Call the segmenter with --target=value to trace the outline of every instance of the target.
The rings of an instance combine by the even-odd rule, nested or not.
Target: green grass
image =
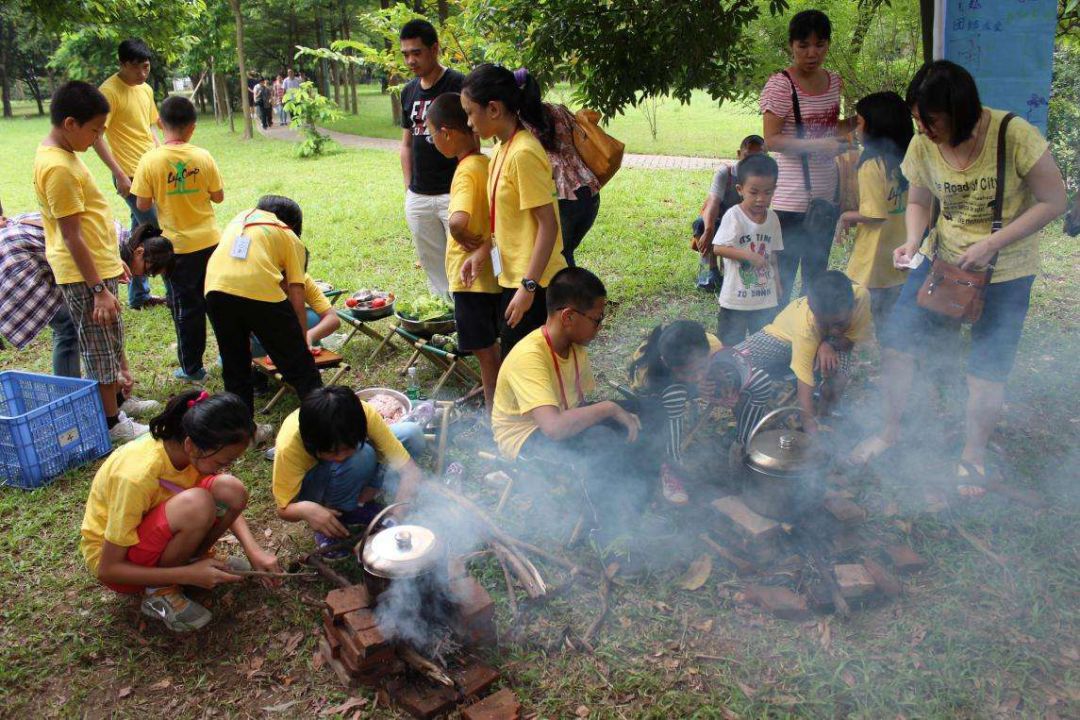
[[[657,138],[653,139],[644,108],[627,108],[624,113],[612,119],[607,131],[627,145],[627,152],[639,154],[675,155],[734,158],[741,141],[747,134],[762,134],[761,118],[754,105],[726,104],[720,107],[701,91],[695,91],[690,104],[683,105],[672,99],[663,99],[656,102]],[[358,86],[359,115],[348,114],[326,126],[337,131],[372,137],[400,139],[402,130],[392,122],[390,96],[381,94],[378,84]],[[560,84],[547,99],[570,104],[570,87]]]
[[[850,485],[859,501],[874,512],[862,532],[872,541],[905,540],[931,562],[928,570],[907,580],[905,596],[841,620],[786,624],[734,600],[744,583],[717,563],[705,588],[691,594],[675,588],[678,576],[700,551],[696,534],[712,520],[708,513],[659,511],[667,529],[653,540],[669,560],[651,576],[614,589],[610,615],[591,655],[560,650],[558,640],[566,626],[580,634],[596,613],[593,584],[581,579],[543,604],[528,607],[512,631],[499,569],[486,559],[472,565],[498,602],[502,643],[488,655],[523,701],[543,717],[570,718],[581,704],[596,718],[840,717],[893,718],[1075,717],[1078,713],[1077,604],[1076,410],[1077,247],[1055,230],[1046,234],[1045,259],[997,443],[1002,446],[1008,482],[1045,494],[1050,506],[1037,512],[992,496],[945,518],[924,514],[921,488],[941,477],[951,450],[932,415],[913,423],[912,451]],[[201,717],[212,707],[220,717],[266,716],[264,709],[292,703],[279,717],[312,717],[346,697],[327,670],[312,669],[318,611],[309,605],[328,591],[323,581],[290,584],[271,592],[254,585],[218,590],[209,597],[216,621],[195,637],[180,637],[141,623],[136,606],[100,587],[86,572],[77,550],[78,527],[95,464],[72,471],[35,493],[0,490],[0,716]],[[313,274],[344,288],[380,286],[408,295],[424,286],[403,218],[399,164],[393,152],[343,150],[317,161],[297,161],[288,145],[258,138],[246,143],[204,119],[194,140],[214,153],[226,181],[226,201],[217,214],[222,223],[266,192],[285,193],[302,204]],[[690,290],[696,261],[686,248],[688,225],[708,186],[708,173],[622,170],[604,191],[599,220],[580,251],[581,263],[603,276],[615,305],[591,354],[601,376],[616,379],[641,334],[661,319],[688,317],[712,324],[715,301]],[[163,311],[125,313],[129,351],[141,395],[164,400],[182,387],[173,380],[172,328]],[[47,129],[39,119],[0,122],[0,196],[8,213],[34,208],[30,176],[34,146]],[[257,534],[288,561],[311,548],[308,533],[273,517],[268,464],[252,452],[233,468],[251,490],[250,518]],[[577,511],[573,493],[538,495],[525,488],[509,503],[504,524],[514,533],[536,533],[533,521],[545,501],[563,509],[559,520],[571,525]],[[355,369],[346,379],[352,386],[403,385],[394,370],[406,361],[403,351],[370,364],[371,341],[355,340],[345,353]],[[479,477],[490,470],[471,450],[485,441],[468,429],[453,442],[452,457],[466,464],[466,491],[488,508],[497,500]],[[0,350],[0,367],[49,371],[48,332],[24,351]],[[1008,560],[1001,568],[949,531],[949,522],[960,523]],[[853,388],[853,416],[864,419],[875,407],[864,385]],[[93,155],[85,159],[104,188],[110,181]],[[393,712],[367,704],[360,717],[394,717]],[[945,429],[956,422],[955,406],[942,414]],[[303,633],[296,652],[286,650],[296,632]],[[895,519],[880,511],[891,503],[900,508]],[[927,386],[948,379],[926,373]],[[435,376],[426,368],[421,376],[428,387]],[[289,399],[273,420],[296,406]]]

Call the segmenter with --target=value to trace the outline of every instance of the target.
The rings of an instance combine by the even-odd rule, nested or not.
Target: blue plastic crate
[[[96,381],[15,371],[0,372],[0,480],[2,484],[23,489],[39,488],[69,469],[107,454],[112,448]]]

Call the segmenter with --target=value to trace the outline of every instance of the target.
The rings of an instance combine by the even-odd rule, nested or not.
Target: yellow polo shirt
[[[171,462],[162,442],[147,434],[114,450],[95,475],[87,501],[81,528],[80,549],[91,572],[96,574],[104,541],[123,547],[130,547],[139,543],[138,527],[150,511],[173,496],[172,490],[164,488],[158,480],[163,480],[182,489],[190,489],[201,479],[198,471],[191,465],[182,470],[176,469]]]
[[[299,409],[286,416],[277,434],[272,475],[272,493],[279,509],[288,506],[299,494],[304,477],[319,461],[304,448],[299,426]],[[367,440],[376,452],[379,463],[388,465],[391,469],[397,470],[406,465],[411,458],[408,452],[378,412],[366,402],[362,402],[367,426]]]
[[[259,210],[246,210],[237,214],[222,232],[221,240],[209,261],[206,274],[205,293],[217,291],[258,301],[276,303],[288,298],[281,286],[283,275],[288,285],[304,283],[304,247],[294,233],[272,213]]]
[[[492,427],[495,439],[501,453],[509,459],[515,459],[528,438],[539,426],[529,413],[538,407],[551,406],[562,408],[562,402],[552,354],[540,328],[530,333],[513,348],[504,360],[499,371],[492,412]],[[570,354],[565,358],[556,355],[569,410],[579,405],[579,394],[575,379],[575,356],[580,378],[580,395],[585,396],[596,388],[586,347],[572,344]]]
[[[448,217],[457,212],[465,212],[469,217],[467,228],[470,233],[481,236],[486,240],[490,238],[490,221],[487,188],[489,161],[485,155],[477,153],[458,163],[451,185]],[[460,278],[461,269],[470,253],[452,237],[448,236],[446,245],[445,266],[451,292],[500,293],[500,287],[493,274],[490,262],[486,264],[471,286],[466,287]]]
[[[912,185],[928,188],[942,205],[937,223],[922,246],[924,254],[932,255],[935,249],[944,261],[955,264],[966,249],[990,234],[996,182],[998,133],[1005,111],[990,109],[990,121],[984,146],[972,165],[960,172],[946,162],[937,146],[922,134],[913,137],[902,165],[902,171]],[[1011,120],[1006,132],[1005,183],[1003,202],[1003,221],[1006,226],[1035,203],[1034,194],[1024,178],[1047,150],[1047,142],[1036,128],[1021,117]],[[1000,252],[992,278],[993,284],[1036,274],[1039,268],[1039,232],[1008,246]]]
[[[151,128],[159,118],[151,87],[145,83],[130,87],[118,74],[114,74],[101,84],[100,90],[109,102],[110,110],[106,123],[106,137],[113,155],[128,177],[133,177],[139,162],[144,154],[155,146]]]
[[[309,274],[304,274],[304,293],[305,305],[321,316],[332,308],[332,304],[319,288],[313,279]]]
[[[855,239],[846,274],[855,282],[867,288],[887,288],[905,284],[907,273],[893,265],[893,251],[906,241],[905,214],[907,199],[907,189],[901,189],[898,169],[891,176],[887,176],[884,161],[878,157],[864,163],[859,167],[857,175],[860,192],[859,212],[862,216],[884,221],[877,223],[860,223],[857,228]]]
[[[545,288],[554,274],[567,266],[562,254],[563,242],[557,203],[557,194],[548,157],[540,142],[528,130],[519,129],[511,141],[497,145],[491,163],[487,184],[489,199],[494,194],[496,209],[494,241],[501,255],[502,273],[497,277],[500,287],[517,289],[527,270],[534,248],[538,227],[531,210],[547,205],[554,205],[557,228],[556,240],[546,267],[539,278],[532,278]]]
[[[187,143],[162,145],[147,152],[138,163],[130,192],[137,197],[150,198],[155,202],[160,225],[165,235],[171,240],[177,254],[190,253],[216,245],[220,235],[209,194],[223,190],[222,180],[216,163],[208,151]]]
[[[112,212],[106,200],[96,185],[88,168],[76,154],[55,146],[38,145],[35,157],[33,175],[33,184],[41,212],[46,242],[46,257],[58,284],[86,282],[64,242],[58,220],[78,214],[82,238],[90,253],[98,273],[103,280],[119,277],[123,272]]]
[[[791,302],[764,330],[768,335],[792,345],[792,353],[790,367],[799,381],[812,386],[816,385],[814,374],[814,362],[819,346],[823,340],[806,297],[801,297]],[[872,338],[873,334],[869,292],[861,286],[853,284],[855,303],[850,324],[843,336],[854,343],[864,342]]]

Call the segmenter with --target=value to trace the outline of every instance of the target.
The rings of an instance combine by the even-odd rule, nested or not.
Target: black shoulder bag
[[[832,237],[841,213],[838,202],[813,197],[809,161],[805,152],[800,154],[804,183],[809,199],[803,222],[804,231],[812,237]],[[796,85],[788,72],[785,70],[781,73],[788,79],[791,86],[791,95],[793,111],[795,118],[797,137],[801,139],[805,138],[805,128],[802,118]]]

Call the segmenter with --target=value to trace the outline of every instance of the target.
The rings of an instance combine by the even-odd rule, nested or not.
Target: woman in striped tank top
[[[826,270],[832,238],[830,234],[814,237],[808,236],[802,225],[807,206],[812,198],[834,199],[838,181],[835,157],[847,149],[847,143],[837,135],[850,131],[853,121],[839,119],[842,81],[839,75],[823,68],[831,37],[831,24],[827,16],[819,10],[807,10],[796,14],[789,23],[789,41],[793,62],[786,70],[769,77],[760,97],[764,134],[769,151],[775,154],[779,167],[779,179],[772,206],[779,218],[783,235],[784,250],[778,253],[779,270],[785,296],[779,299],[781,308],[787,303],[798,268],[802,265],[803,289],[817,275]],[[797,94],[803,129],[802,137],[798,137],[792,93],[793,87]],[[803,166],[804,156],[810,179],[808,191]]]

